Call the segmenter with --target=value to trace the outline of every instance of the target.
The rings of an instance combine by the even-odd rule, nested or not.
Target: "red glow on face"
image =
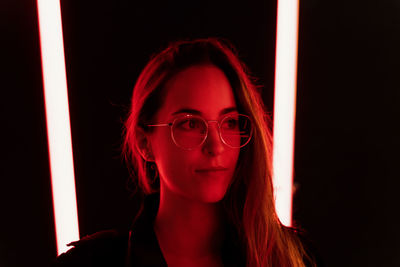
[[[172,139],[169,127],[157,127],[150,136],[151,147],[160,176],[162,190],[182,196],[186,198],[203,202],[217,202],[223,198],[233,177],[240,149],[228,147],[221,139],[217,122],[210,122],[208,128],[208,136],[202,145],[192,150],[185,150],[177,146]],[[236,104],[230,83],[223,72],[215,66],[209,65],[188,67],[168,81],[165,87],[167,93],[163,105],[156,115],[155,123],[171,122],[178,116],[185,114],[199,115],[207,121],[219,121],[227,114],[223,113],[229,108],[235,108]],[[186,127],[194,127],[192,124]],[[235,114],[236,111],[229,111]]]

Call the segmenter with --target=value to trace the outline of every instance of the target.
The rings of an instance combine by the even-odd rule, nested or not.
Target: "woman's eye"
[[[199,128],[200,126],[198,121],[193,119],[189,119],[185,120],[179,123],[179,127],[187,130],[190,130]]]
[[[236,129],[238,126],[238,120],[232,119],[228,119],[224,124],[224,128],[229,129]]]
[[[195,121],[193,120],[189,120],[187,124],[188,124],[188,127],[192,129],[195,128],[196,128],[197,125]]]

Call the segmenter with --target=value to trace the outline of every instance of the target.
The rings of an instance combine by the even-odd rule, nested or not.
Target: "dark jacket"
[[[99,232],[72,243],[73,248],[62,254],[57,258],[53,266],[58,267],[76,266],[77,267],[83,266],[87,267],[94,266],[110,266],[117,267],[121,266],[150,267],[167,267],[166,263],[158,243],[153,227],[154,220],[158,209],[159,199],[159,195],[152,195],[145,198],[143,211],[134,222],[130,230],[123,231],[113,230]],[[240,247],[237,237],[232,227],[227,227],[226,234],[227,238],[224,243],[222,253],[222,259],[225,266],[234,267],[238,267],[245,266],[245,254]]]

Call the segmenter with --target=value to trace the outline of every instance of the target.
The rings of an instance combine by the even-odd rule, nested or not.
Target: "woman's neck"
[[[188,199],[168,191],[161,189],[160,196],[160,203],[159,208],[154,225],[154,229],[162,251],[165,254],[193,258],[199,258],[212,255],[219,255],[224,236],[223,220],[222,209],[219,203],[204,203]]]

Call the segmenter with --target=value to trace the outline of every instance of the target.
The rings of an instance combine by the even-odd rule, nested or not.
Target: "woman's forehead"
[[[196,110],[211,116],[217,115],[223,110],[236,107],[235,99],[233,91],[228,79],[222,70],[215,66],[210,64],[206,65],[200,65],[192,66],[178,73],[167,82],[165,87],[166,93],[162,108],[164,113],[171,115],[179,110],[186,109]]]

